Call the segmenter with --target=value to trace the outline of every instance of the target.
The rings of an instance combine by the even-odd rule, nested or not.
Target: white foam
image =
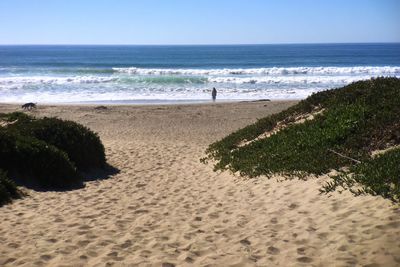
[[[388,67],[302,67],[280,68],[228,69],[156,69],[134,68],[115,68],[113,74],[97,76],[92,75],[78,76],[33,76],[0,76],[0,102],[37,102],[41,103],[64,102],[99,101],[151,101],[156,99],[168,101],[193,101],[210,99],[210,88],[217,87],[219,100],[236,100],[269,98],[274,99],[302,99],[315,92],[341,86],[357,81],[379,76],[391,76],[400,77],[400,67]],[[205,82],[194,82],[190,79],[182,79],[186,76],[190,76]]]
[[[138,75],[201,75],[210,75],[214,76],[223,75],[254,75],[252,74],[261,75],[296,75],[300,74],[305,75],[342,75],[348,74],[352,75],[363,74],[375,74],[379,75],[400,74],[400,66],[384,66],[380,67],[372,66],[357,66],[355,67],[293,67],[283,68],[279,67],[265,68],[252,68],[244,69],[246,68],[231,69],[227,68],[223,69],[172,69],[150,68],[138,68],[134,67],[122,68],[113,68],[113,70],[117,72]]]
[[[308,76],[302,75],[300,76],[266,76],[244,77],[218,77],[208,78],[208,82],[219,83],[223,83],[246,84],[281,84],[285,85],[294,84],[292,85],[301,84],[311,84],[309,85],[318,84],[346,84],[357,81],[362,80],[368,79],[375,76]]]
[[[59,85],[71,83],[75,84],[92,83],[104,83],[116,81],[118,79],[115,77],[107,77],[85,76],[63,77],[36,76],[17,76],[15,77],[0,77],[0,85],[26,84],[59,84]]]

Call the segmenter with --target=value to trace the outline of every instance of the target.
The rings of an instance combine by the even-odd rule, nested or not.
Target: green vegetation
[[[8,203],[14,198],[19,198],[21,194],[13,181],[9,179],[4,171],[0,169],[0,206],[4,204]]]
[[[0,129],[0,168],[4,169],[14,177],[17,177],[20,182],[29,186],[39,186],[43,188],[66,188],[81,185],[81,179],[74,165],[69,159],[66,153],[60,150],[55,147],[44,142],[28,136],[23,136],[14,132]]]
[[[37,119],[22,113],[17,112],[8,114],[0,114],[0,120],[3,125],[0,129],[0,168],[8,172],[11,178],[21,184],[32,187],[38,187],[41,189],[65,189],[79,187],[83,185],[83,179],[79,172],[92,168],[105,167],[106,163],[105,157],[104,148],[98,136],[87,128],[81,125],[71,121],[65,121],[54,118],[47,118]],[[6,195],[4,189],[1,194]]]
[[[87,128],[79,124],[72,121],[65,121],[55,118],[34,119],[22,113],[15,113],[9,115],[8,121],[18,118],[16,122],[8,126],[9,130],[14,130],[25,136],[30,136],[45,142],[56,147],[61,150],[66,152],[70,160],[75,164],[78,169],[85,169],[98,167],[100,168],[105,166],[106,162],[104,148],[98,136]]]
[[[207,151],[207,157],[203,161],[210,159],[216,160],[215,170],[228,169],[235,172],[252,177],[263,175],[282,174],[287,176],[313,174],[319,175],[341,167],[349,166],[354,175],[346,174],[347,180],[351,179],[365,186],[364,192],[378,194],[391,199],[398,199],[398,191],[400,180],[399,172],[391,178],[385,178],[386,173],[385,167],[379,168],[379,173],[367,174],[368,166],[389,166],[389,160],[387,156],[372,160],[370,155],[372,151],[383,149],[400,143],[400,79],[394,78],[378,78],[365,81],[356,82],[342,88],[325,91],[313,95],[294,106],[280,113],[259,120],[255,123],[233,133],[218,142],[211,144]],[[397,158],[393,156],[389,159],[395,162]],[[313,115],[312,119],[306,119],[308,115]],[[364,164],[355,165],[358,160]]]
[[[340,188],[346,189],[350,190],[353,194],[358,195],[363,194],[380,195],[395,202],[400,202],[400,148],[396,148],[383,154],[378,157],[369,159],[363,163],[352,166],[349,171],[344,171],[339,175],[333,177],[333,181],[327,183],[321,190],[321,192],[328,193]]]

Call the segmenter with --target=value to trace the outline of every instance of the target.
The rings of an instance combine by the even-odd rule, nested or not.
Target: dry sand
[[[77,121],[98,132],[105,145],[108,161],[121,171],[108,179],[88,182],[85,188],[66,192],[29,192],[30,196],[0,208],[0,266],[9,266],[168,266],[227,266],[400,266],[400,212],[398,207],[381,198],[369,196],[355,197],[346,192],[330,196],[318,194],[323,179],[297,180],[279,182],[262,178],[250,180],[234,176],[228,172],[214,173],[211,166],[199,162],[208,144],[259,118],[288,107],[294,102],[256,102],[227,104],[154,106],[111,106],[106,110],[95,110],[93,106],[44,106],[32,112],[39,116],[56,116]],[[17,106],[0,104],[0,112],[19,110]]]

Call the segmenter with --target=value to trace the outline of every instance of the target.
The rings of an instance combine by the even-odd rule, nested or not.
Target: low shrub
[[[13,131],[9,131],[0,128],[0,167],[25,184],[29,186],[39,186],[43,188],[66,188],[75,187],[82,184],[81,179],[74,165],[69,159],[66,153],[53,146],[34,138],[26,136],[22,136]]]
[[[387,152],[375,158],[368,159],[360,164],[352,166],[349,171],[343,172],[339,175],[332,177],[332,181],[325,184],[320,192],[327,193],[331,192],[339,188],[347,189],[356,195],[364,194],[379,195],[385,198],[387,198],[395,202],[400,202],[400,147]]]
[[[210,159],[217,161],[213,169],[218,170],[228,169],[235,172],[252,177],[263,175],[269,176],[278,173],[286,175],[321,174],[326,173],[333,169],[339,169],[345,166],[351,166],[360,161],[365,162],[369,161],[371,152],[378,149],[383,149],[400,143],[400,78],[377,78],[364,81],[355,82],[342,88],[329,90],[317,93],[313,95],[284,111],[259,120],[255,123],[237,131],[210,145],[206,151],[207,157],[202,159],[203,163]],[[307,120],[302,123],[293,123],[299,117],[308,115],[317,112],[312,120]],[[385,191],[393,195],[393,191],[378,190],[375,186],[374,192],[389,198]],[[268,131],[272,133],[268,138],[257,138]],[[359,178],[358,182],[366,184],[367,180]],[[376,164],[383,164],[384,159]],[[379,183],[386,183],[382,178]],[[278,126],[279,131],[273,132]]]
[[[3,120],[10,122],[14,122],[18,121],[29,122],[33,120],[34,120],[34,118],[22,112],[14,112],[10,113],[0,113],[0,119]]]
[[[15,184],[12,180],[9,179],[4,171],[0,169],[0,207],[4,204],[9,203],[12,199],[20,197],[20,193]]]
[[[106,162],[104,147],[97,134],[96,134],[86,127],[75,122],[71,121],[67,121],[55,118],[49,118],[35,119],[22,113],[12,113],[7,115],[7,120],[10,121],[18,120],[7,127],[13,130],[19,132],[21,135],[33,137],[52,145],[65,152],[66,152],[70,160],[75,163],[76,167],[81,170],[85,170],[91,168],[101,168],[105,166]]]

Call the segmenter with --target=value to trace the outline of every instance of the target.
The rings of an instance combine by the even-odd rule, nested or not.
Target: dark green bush
[[[16,177],[25,184],[32,186],[39,186],[43,188],[68,188],[78,186],[82,184],[80,175],[78,174],[74,165],[69,159],[66,153],[49,144],[31,137],[26,136],[22,136],[13,131],[9,131],[0,128],[0,167],[12,175],[12,177]]]
[[[34,118],[24,113],[20,112],[14,112],[12,113],[0,113],[0,119],[3,120],[10,122],[20,121],[27,122],[34,120]]]
[[[75,163],[76,167],[81,170],[92,168],[100,168],[105,166],[106,161],[104,147],[97,134],[96,134],[89,129],[79,124],[72,121],[66,121],[55,118],[34,119],[24,114],[18,113],[12,113],[7,115],[9,121],[17,120],[17,122],[7,127],[22,134],[21,135],[34,137],[56,147],[61,150],[67,153],[70,160]]]
[[[0,169],[0,207],[4,204],[9,203],[13,198],[17,198],[20,197],[20,193],[15,184],[12,180],[9,179],[4,171]]]

